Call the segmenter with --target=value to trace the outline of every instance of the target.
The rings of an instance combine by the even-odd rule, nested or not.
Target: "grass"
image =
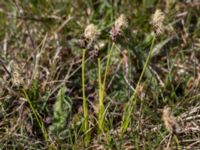
[[[198,1],[179,1],[167,0],[163,1],[153,0],[132,0],[122,1],[118,0],[112,1],[94,0],[78,1],[56,1],[23,0],[19,1],[0,1],[0,119],[0,149],[166,149],[199,149],[200,145],[199,120],[200,105],[199,101],[200,77],[199,57],[200,41],[200,5]],[[152,16],[157,9],[164,11],[164,32],[155,38],[155,29],[152,25]],[[91,42],[85,37],[84,32],[87,25],[93,23],[101,33]],[[123,13],[127,19],[127,27],[119,30],[115,21]],[[164,115],[165,106],[171,107],[171,111]]]
[[[26,92],[24,91],[25,98],[27,99],[31,109],[35,117],[40,129],[42,132],[43,136],[46,142],[47,140],[48,142],[48,135],[46,129],[44,127],[43,121],[42,121],[40,116],[38,114],[33,106],[33,105]]]
[[[101,77],[101,69],[100,58],[98,58],[98,75],[99,91],[99,119],[98,121],[100,132],[103,132],[104,128],[105,120],[105,112],[106,114],[104,107],[104,92],[106,88],[106,80],[107,76],[110,63],[110,60],[114,45],[114,42],[111,47],[108,51],[108,52],[105,71],[103,81],[103,82],[102,84]]]

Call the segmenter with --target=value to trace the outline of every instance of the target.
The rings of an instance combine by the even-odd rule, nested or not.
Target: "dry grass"
[[[198,0],[184,1],[167,0],[163,1],[154,0],[142,1],[133,0],[123,1],[118,0],[114,1],[89,0],[85,1],[40,1],[36,0],[8,1],[2,0],[0,4],[0,93],[0,149],[125,149],[200,149],[200,105],[199,101],[200,95],[200,52],[200,4]],[[88,25],[96,31],[86,33],[85,29]],[[152,16],[156,11],[158,16],[152,22]],[[83,49],[86,49],[85,58],[82,58]],[[128,121],[121,122],[125,116]],[[155,44],[151,43],[155,37]]]

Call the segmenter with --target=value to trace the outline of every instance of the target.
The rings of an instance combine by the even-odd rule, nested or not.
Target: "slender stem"
[[[132,112],[133,114],[133,110],[136,102],[136,96],[138,88],[144,75],[146,69],[150,60],[153,49],[154,44],[155,40],[155,36],[154,35],[151,45],[150,50],[149,52],[145,63],[141,74],[136,86],[135,91],[131,97],[129,101],[126,105],[124,111],[123,118],[122,116],[121,132],[121,136],[123,136],[126,130],[127,129],[130,122],[131,118],[130,119]]]
[[[105,90],[105,86],[107,75],[110,62],[111,55],[114,47],[115,43],[113,42],[111,47],[108,52],[108,56],[106,66],[105,73],[104,74],[103,87]]]
[[[153,48],[155,40],[155,35],[154,38],[153,38],[149,53],[148,54],[146,61],[141,74],[136,86],[134,94],[131,96],[130,101],[134,101],[137,91],[138,88],[144,75],[144,74],[149,62]]]
[[[102,97],[101,93],[102,95],[102,89],[101,76],[101,69],[100,62],[100,58],[98,58],[98,76],[99,90],[99,96],[100,100]],[[101,100],[99,104],[102,105],[103,104]]]
[[[85,91],[85,57],[86,49],[83,49],[82,60],[82,93],[83,101],[84,117],[84,126],[85,138],[86,146],[89,142],[89,136],[88,132],[89,130],[88,115],[88,111],[86,98]]]
[[[98,118],[99,116],[98,120],[99,128],[101,133],[103,131],[104,117],[103,113],[104,114],[103,96],[103,92],[104,93],[102,86],[101,77],[101,71],[100,58],[98,58],[98,76],[99,90],[99,111]]]

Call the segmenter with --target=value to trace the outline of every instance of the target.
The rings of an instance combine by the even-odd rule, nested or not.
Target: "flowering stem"
[[[136,86],[135,90],[131,97],[129,101],[126,105],[124,111],[122,119],[121,128],[121,136],[122,138],[126,130],[127,129],[130,122],[131,118],[130,119],[132,112],[133,114],[133,110],[136,103],[136,95],[137,91],[142,79],[146,69],[150,60],[151,55],[152,53],[155,40],[155,36],[154,35],[151,45],[150,50],[147,57],[146,61],[141,74]]]
[[[100,58],[98,58],[98,76],[99,90],[99,106],[98,119],[98,123],[100,131],[101,132],[103,131],[104,121],[104,116],[103,118],[104,111],[103,98],[103,94],[104,92],[102,87],[101,76],[101,69],[100,62]]]
[[[82,93],[83,101],[84,117],[84,127],[85,137],[85,141],[86,143],[84,144],[88,145],[90,138],[88,131],[89,131],[88,115],[88,111],[86,98],[85,91],[85,72],[84,74],[85,70],[85,64],[84,66],[85,62],[85,57],[86,49],[83,49],[82,60]]]

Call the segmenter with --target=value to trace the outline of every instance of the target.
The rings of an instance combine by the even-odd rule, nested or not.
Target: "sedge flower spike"
[[[177,119],[172,115],[171,110],[170,108],[165,106],[163,110],[163,116],[162,116],[164,123],[166,129],[172,133],[178,133],[180,130],[180,128],[177,122]]]
[[[156,34],[159,35],[163,33],[164,29],[164,23],[163,25],[165,18],[165,17],[164,13],[160,10],[158,8],[152,16],[152,21],[153,29],[154,29]]]
[[[84,33],[84,37],[88,40],[92,41],[96,39],[97,39],[100,34],[100,32],[94,24],[89,24],[85,29]]]
[[[111,30],[110,33],[112,40],[115,41],[117,37],[121,35],[122,34],[122,30],[128,27],[128,22],[125,15],[123,14],[122,14],[115,20],[114,25]]]
[[[124,28],[127,28],[128,27],[128,23],[125,15],[123,14],[121,14],[116,20],[114,24],[115,28],[118,28],[120,30]]]

